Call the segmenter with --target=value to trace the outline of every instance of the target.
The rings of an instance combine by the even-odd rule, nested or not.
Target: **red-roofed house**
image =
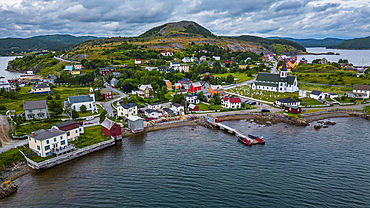
[[[227,97],[222,99],[222,103],[221,104],[223,108],[230,109],[234,109],[241,108],[241,99],[239,98],[229,98]]]
[[[224,63],[228,63],[232,64],[234,62],[232,61],[224,61]]]
[[[135,59],[135,64],[138,64],[136,65],[141,64],[141,59]]]
[[[162,51],[161,54],[163,56],[173,56],[173,52],[171,51]]]

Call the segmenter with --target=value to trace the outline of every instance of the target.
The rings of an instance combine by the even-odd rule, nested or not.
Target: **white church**
[[[80,108],[83,105],[85,105],[87,109],[87,111],[94,111],[98,112],[97,109],[96,105],[94,92],[92,88],[90,88],[90,90],[89,95],[74,96],[68,97],[68,99],[67,103],[71,103],[71,108],[76,111],[79,112],[81,111]]]
[[[297,80],[296,76],[291,75],[287,75],[288,71],[287,72],[286,61],[284,60],[283,66],[280,72],[280,74],[262,73],[258,73],[258,75],[256,79],[256,82],[252,84],[251,88],[253,89],[251,90],[262,90],[278,92],[283,92],[281,93],[290,92],[294,92],[299,91],[299,89],[297,85]]]

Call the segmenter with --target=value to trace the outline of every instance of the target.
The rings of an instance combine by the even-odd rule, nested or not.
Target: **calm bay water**
[[[319,59],[326,58],[328,61],[333,62],[338,62],[340,58],[341,59],[346,59],[351,63],[356,66],[370,66],[370,50],[355,50],[333,49],[328,49],[320,47],[316,47],[312,48],[306,48],[308,53],[323,53],[332,52],[341,54],[339,55],[299,55],[297,56],[298,60],[301,60],[303,56],[310,64],[313,60],[317,59]]]
[[[312,125],[308,127],[299,127],[282,124],[266,127],[242,121],[223,122],[233,126],[241,132],[265,136],[266,145],[245,146],[237,141],[236,137],[218,130],[208,129],[198,126],[192,131],[192,127],[185,127],[154,132],[125,139],[115,146],[55,167],[45,171],[26,175],[14,181],[20,186],[17,193],[0,201],[0,207],[127,207],[297,207],[370,207],[370,142],[369,121],[358,118],[339,118],[330,119],[338,123],[326,129],[314,130]]]
[[[6,71],[4,70],[7,68],[8,64],[9,61],[13,60],[18,57],[0,57],[0,77],[5,77],[6,79],[10,79],[14,77],[19,77],[21,73],[12,72]]]

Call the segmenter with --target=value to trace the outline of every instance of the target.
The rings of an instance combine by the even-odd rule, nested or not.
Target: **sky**
[[[166,23],[186,20],[196,22],[208,29],[215,35],[233,36],[244,35],[254,35],[262,37],[324,38],[328,37],[347,38],[365,37],[370,36],[370,0],[102,0],[0,0],[0,38],[13,37],[25,38],[40,35],[63,34],[69,34],[77,36],[90,35],[100,37],[124,37],[137,36],[152,28]]]

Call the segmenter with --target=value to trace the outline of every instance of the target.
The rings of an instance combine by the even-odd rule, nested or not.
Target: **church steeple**
[[[286,59],[284,59],[284,60],[281,71],[280,72],[280,77],[282,78],[286,78],[287,77],[287,73],[288,71],[286,65]]]
[[[92,88],[93,87],[90,87],[89,92],[89,94],[94,94],[94,92]]]

